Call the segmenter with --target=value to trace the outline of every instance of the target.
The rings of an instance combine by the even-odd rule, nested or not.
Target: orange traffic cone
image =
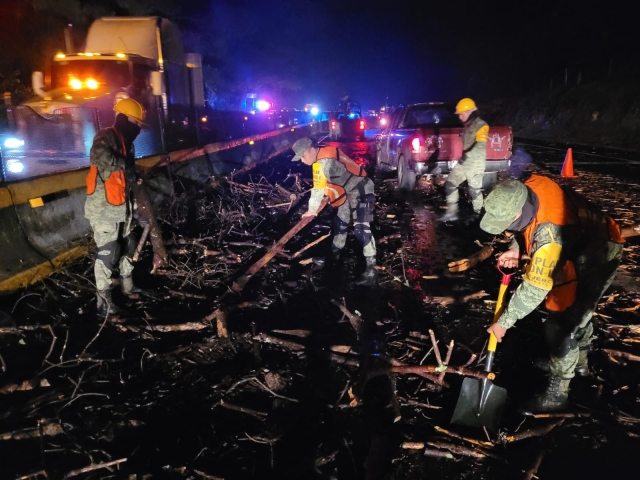
[[[564,178],[575,178],[573,167],[573,163],[572,148],[569,148],[566,155],[562,168],[560,176]]]

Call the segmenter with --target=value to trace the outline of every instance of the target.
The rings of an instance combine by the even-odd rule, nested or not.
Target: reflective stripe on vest
[[[347,178],[340,184],[327,180],[325,193],[330,199],[331,206],[335,207],[339,207],[345,203],[347,199],[347,193],[344,187],[353,176],[362,177],[366,177],[367,173],[363,168],[350,158],[344,154],[339,149],[332,147],[323,147],[318,152],[317,159],[333,159],[344,165],[348,174]],[[315,177],[315,169],[314,171],[314,179]],[[322,174],[325,179],[327,178]],[[322,167],[318,164],[320,168]]]
[[[526,252],[531,256],[532,240],[535,232],[539,225],[546,223],[551,223],[559,226],[577,224],[577,217],[567,200],[560,186],[548,178],[536,175],[532,175],[525,183],[537,196],[539,200],[537,213],[532,221],[523,232]],[[553,287],[545,297],[545,306],[551,311],[563,311],[575,302],[575,293],[577,284],[574,265],[568,261],[558,266],[553,271]],[[573,288],[563,288],[564,286],[572,284]]]
[[[111,173],[106,182],[101,178],[104,184],[105,190],[105,196],[108,203],[112,205],[117,206],[124,204],[126,200],[126,184],[124,171],[118,170]],[[87,195],[92,195],[95,191],[99,174],[97,166],[91,165],[86,181],[86,191]],[[123,137],[119,133],[114,127],[109,127],[113,132],[120,144],[120,152],[123,156],[126,155],[126,149]]]

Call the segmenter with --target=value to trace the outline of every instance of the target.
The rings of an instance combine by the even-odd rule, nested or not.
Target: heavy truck
[[[92,141],[97,130],[114,124],[114,104],[124,98],[133,98],[145,107],[147,124],[134,144],[137,158],[194,146],[212,139],[199,138],[200,133],[212,130],[198,128],[209,120],[204,109],[205,103],[201,55],[193,53],[185,54],[179,30],[174,23],[159,17],[104,17],[94,21],[88,31],[84,47],[78,52],[57,52],[47,71],[35,71],[32,76],[33,90],[37,96],[18,106],[9,109],[10,132],[0,137],[0,152],[5,182],[87,166]]]

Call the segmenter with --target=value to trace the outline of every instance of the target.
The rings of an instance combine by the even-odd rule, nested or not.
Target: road
[[[151,252],[147,247],[133,277],[149,293],[138,300],[122,299],[131,312],[116,321],[96,321],[91,257],[3,301],[5,333],[0,336],[3,363],[2,386],[24,386],[25,391],[2,389],[0,434],[28,429],[39,437],[39,426],[52,421],[55,436],[22,440],[1,435],[0,458],[14,458],[6,472],[12,478],[42,469],[56,479],[73,469],[122,459],[119,475],[261,479],[337,478],[410,480],[464,478],[486,480],[521,478],[543,448],[547,453],[537,475],[547,480],[571,477],[634,478],[640,404],[639,367],[608,356],[602,348],[640,354],[634,330],[623,326],[637,324],[640,245],[628,243],[620,277],[597,311],[597,336],[590,359],[593,376],[572,383],[573,408],[589,416],[569,418],[543,437],[477,448],[467,440],[487,441],[484,432],[449,425],[462,377],[447,373],[444,387],[415,375],[378,376],[365,383],[366,373],[383,366],[389,357],[412,365],[437,365],[428,331],[433,330],[442,357],[453,340],[451,364],[479,369],[501,277],[490,260],[463,274],[449,274],[446,263],[469,255],[495,239],[478,229],[436,222],[444,203],[441,186],[424,180],[413,195],[399,195],[393,173],[376,178],[377,198],[373,231],[378,240],[379,282],[375,289],[353,287],[352,282],[362,269],[359,244],[350,235],[338,276],[330,282],[308,259],[326,252],[326,241],[293,260],[278,256],[249,283],[226,317],[230,338],[217,338],[215,324],[202,321],[218,307],[233,275],[249,265],[292,225],[306,208],[304,193],[311,186],[311,170],[286,154],[233,180],[190,189],[181,184],[161,217],[174,262],[159,275],[149,276]],[[503,436],[534,431],[555,419],[522,419],[515,408],[545,383],[530,361],[545,352],[540,332],[544,311],[536,311],[509,332],[497,350],[495,383],[509,391],[501,426]],[[640,187],[619,175],[605,175],[576,166],[577,179],[566,180],[627,225],[640,214]],[[557,179],[559,151],[522,145],[531,155],[515,171],[543,173]],[[325,212],[287,247],[290,255],[331,230],[331,213]],[[372,142],[334,144],[365,165],[375,158]],[[426,456],[423,450],[403,450],[402,442],[431,442],[430,450],[452,451],[453,461]],[[337,301],[365,321],[365,330],[359,338],[331,300]],[[285,340],[290,343],[260,345],[252,332]],[[455,439],[435,427],[453,431],[468,440]],[[499,252],[507,246],[500,236],[493,243]],[[290,192],[302,199],[296,206],[288,200]],[[470,447],[476,459],[459,452]],[[353,403],[359,391],[362,402]]]

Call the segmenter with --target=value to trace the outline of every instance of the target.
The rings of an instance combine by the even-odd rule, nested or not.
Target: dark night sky
[[[0,58],[1,73],[11,72],[19,63],[24,72],[41,60],[24,61],[38,52],[24,44],[31,35],[54,36],[60,44],[62,20],[79,4],[86,10],[107,12],[116,4],[122,13],[133,7],[150,12],[172,5],[180,6],[172,17],[181,26],[189,46],[204,54],[206,63],[214,68],[214,84],[222,91],[245,95],[249,89],[266,95],[274,84],[281,91],[280,98],[274,98],[277,106],[301,107],[306,103],[317,103],[327,109],[333,108],[342,94],[347,93],[366,109],[380,107],[388,96],[390,104],[432,100],[456,100],[462,96],[471,96],[479,100],[522,95],[560,85],[568,68],[568,83],[575,86],[579,74],[583,83],[607,80],[610,62],[613,66],[611,80],[634,82],[640,73],[640,58],[636,16],[619,0],[604,2],[565,0],[514,1],[388,0],[85,0],[35,0],[35,4],[49,5],[36,22],[27,12],[31,0],[0,0],[0,43],[14,42],[16,48],[7,48]],[[51,17],[58,17],[58,23],[48,22],[49,30],[43,29],[41,23]],[[28,83],[30,75],[27,71],[23,80]]]
[[[515,95],[547,87],[552,79],[558,83],[564,78],[564,68],[569,68],[569,82],[574,81],[581,70],[583,82],[606,77],[611,57],[618,72],[636,63],[638,42],[634,32],[636,21],[631,14],[615,2],[562,1],[512,2],[445,1],[275,0],[262,1],[218,0],[210,3],[211,32],[223,39],[223,61],[237,65],[242,78],[250,80],[261,73],[281,71],[300,82],[302,89],[289,100],[299,103],[318,103],[331,108],[341,93],[349,93],[352,99],[359,99],[365,108],[378,108],[388,94],[390,103],[457,98],[462,95],[486,98],[502,94]]]

